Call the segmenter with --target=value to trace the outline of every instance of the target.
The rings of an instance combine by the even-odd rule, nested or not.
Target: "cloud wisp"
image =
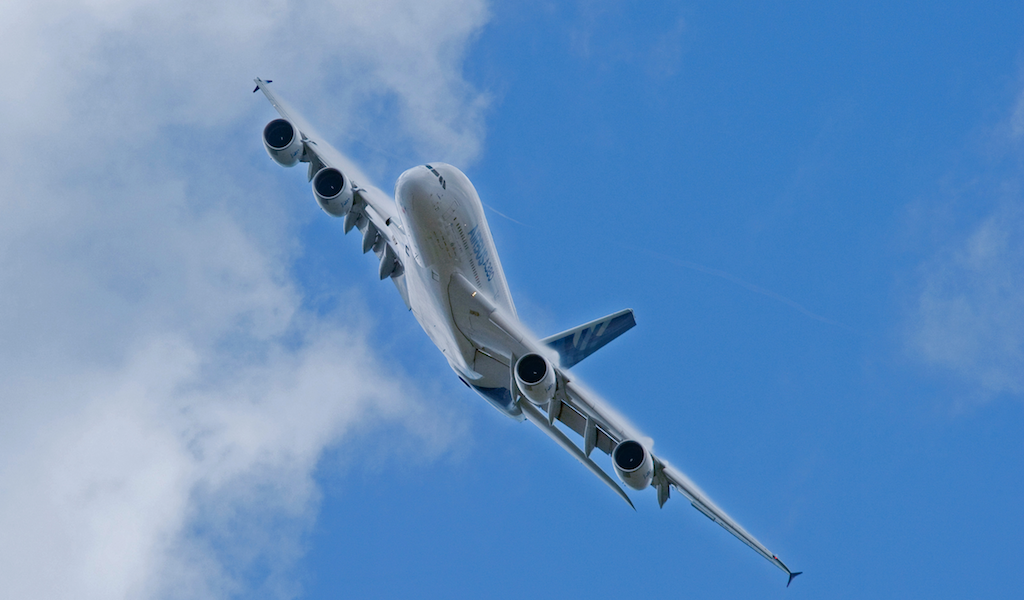
[[[1021,194],[1019,141],[1024,135],[1024,96],[1023,92],[1018,98],[1007,120],[993,128],[981,173],[973,173],[966,194],[974,206],[991,207],[967,229],[942,236],[950,241],[919,266],[919,286],[908,321],[907,344],[911,354],[925,363],[953,374],[972,388],[976,397],[985,398],[1000,394],[1024,395],[1024,199]]]
[[[316,519],[319,492],[312,474],[324,450],[377,423],[393,422],[429,456],[444,451],[457,426],[433,413],[395,366],[378,358],[356,294],[346,295],[346,310],[308,311],[294,262],[302,250],[294,199],[275,198],[274,167],[259,149],[259,128],[273,113],[249,94],[254,74],[303,82],[318,99],[308,112],[331,116],[334,126],[370,129],[385,120],[392,125],[381,145],[408,146],[415,152],[471,160],[482,144],[482,117],[487,98],[461,79],[461,57],[488,15],[482,2],[459,0],[427,9],[413,1],[304,3],[270,0],[257,3],[52,1],[7,3],[0,10],[0,63],[6,72],[0,126],[16,143],[0,148],[0,292],[0,481],[0,578],[11,597],[84,598],[219,598],[252,594],[293,598],[299,591],[291,569],[302,554],[302,536]],[[443,29],[419,30],[417,19],[452,17]],[[385,100],[393,114],[367,109]],[[346,36],[334,35],[336,22],[344,23]]]
[[[841,328],[855,334],[860,333],[851,327],[842,323],[817,314],[791,299],[767,289],[748,282],[727,272],[673,257],[669,255],[655,251],[642,248],[636,248],[613,241],[608,243],[621,247],[625,251],[640,252],[658,260],[683,268],[702,273],[725,280],[757,294],[767,297],[792,308],[810,319]],[[534,227],[517,220],[507,215],[485,203],[485,207],[499,216],[518,225],[529,228]]]
[[[1001,205],[956,244],[922,267],[923,287],[918,298],[917,311],[910,338],[913,349],[928,363],[947,369],[990,393],[1024,394],[1024,214],[1019,203],[1008,202]]]

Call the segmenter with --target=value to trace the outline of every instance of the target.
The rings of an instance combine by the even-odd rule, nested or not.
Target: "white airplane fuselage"
[[[509,389],[511,359],[503,349],[487,346],[485,329],[473,330],[471,323],[457,323],[454,317],[449,292],[454,276],[461,275],[502,312],[513,318],[517,318],[510,292],[477,191],[469,180],[458,168],[442,163],[432,163],[407,170],[396,181],[395,198],[403,228],[410,240],[405,273],[410,308],[425,332],[446,357],[451,367],[463,381],[497,408],[512,417],[520,418],[521,412]]]

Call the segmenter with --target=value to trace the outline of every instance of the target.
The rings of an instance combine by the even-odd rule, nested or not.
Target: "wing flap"
[[[628,504],[635,509],[631,500],[617,484],[577,446],[563,433],[556,427],[548,422],[547,418],[536,408],[528,402],[521,402],[522,410],[529,420],[566,450],[620,496]]]
[[[560,402],[560,407],[556,418],[570,429],[582,437],[586,438],[587,432],[587,417],[569,402]],[[601,426],[595,424],[594,431],[593,447],[602,451],[609,456],[617,443]]]
[[[587,420],[586,417],[569,404],[562,402],[557,417],[557,419],[563,423],[573,431],[581,436],[585,436]]]

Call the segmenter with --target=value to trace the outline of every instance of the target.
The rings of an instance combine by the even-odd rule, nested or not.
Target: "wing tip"
[[[788,588],[792,582],[794,578],[803,573],[804,572],[790,572],[786,587]]]

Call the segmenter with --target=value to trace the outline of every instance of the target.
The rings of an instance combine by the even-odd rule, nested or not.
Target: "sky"
[[[800,3],[379,1],[15,0],[0,6],[0,182],[0,581],[15,598],[552,598],[638,596],[803,598],[1014,597],[1024,585],[1018,550],[1024,523],[1024,8],[1020,3]],[[572,370],[657,442],[655,448],[801,576],[787,590],[784,575],[676,496],[659,510],[653,491],[632,493],[635,512],[533,426],[505,418],[460,383],[356,240],[317,208],[301,168],[283,170],[266,157],[259,134],[276,113],[251,85],[263,76],[384,190],[408,167],[438,160],[460,166],[480,192],[520,318],[543,336],[628,307],[634,309],[638,326]]]

